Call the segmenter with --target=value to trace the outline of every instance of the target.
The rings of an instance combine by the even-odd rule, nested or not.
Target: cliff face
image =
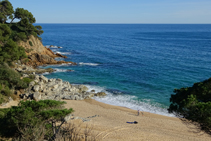
[[[33,36],[30,36],[29,40],[25,41],[27,42],[22,41],[18,43],[20,47],[21,46],[24,47],[26,51],[26,54],[29,56],[36,53],[42,55],[48,55],[54,58],[58,56],[56,55],[49,49],[43,46],[42,42],[37,38]],[[30,44],[31,41],[31,46]]]
[[[24,47],[27,55],[28,55],[28,57],[29,61],[24,64],[29,65],[31,65],[35,67],[40,65],[49,64],[56,64],[69,63],[74,64],[76,63],[70,62],[61,61],[57,61],[53,58],[58,57],[60,57],[67,58],[67,57],[57,53],[58,54],[54,54],[49,48],[44,47],[41,41],[37,38],[33,36],[30,36],[29,40],[25,41],[27,42],[22,41],[18,43],[18,45]],[[22,62],[24,62],[23,60]]]

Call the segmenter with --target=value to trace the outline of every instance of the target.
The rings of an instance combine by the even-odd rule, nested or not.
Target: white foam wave
[[[49,65],[46,66],[51,67],[56,67],[65,66],[69,66],[73,64],[71,63],[63,63],[61,64]],[[41,65],[39,68],[45,68],[45,66],[42,67]]]
[[[54,68],[55,72],[66,72],[70,70],[64,69],[62,69]]]
[[[107,96],[102,98],[98,97],[94,97],[94,99],[100,102],[102,102],[108,104],[113,105],[130,108],[130,109],[143,111],[146,112],[153,113],[157,114],[172,117],[176,117],[172,114],[169,114],[166,108],[161,108],[162,105],[158,103],[154,103],[152,104],[151,100],[147,99],[140,101],[136,100],[134,100],[138,98],[136,96],[126,95],[113,95],[113,94],[106,91],[105,92],[105,88],[97,86],[94,86],[86,85],[89,89],[89,91],[94,90],[96,91],[94,92],[104,92],[108,95]]]
[[[94,66],[98,66],[100,64],[94,63],[89,63],[79,62],[79,65],[83,65]]]
[[[57,53],[65,55],[70,55],[72,53],[68,52],[61,52],[57,51],[54,53]]]
[[[44,47],[51,48],[64,48],[60,46],[55,46],[47,45]]]
[[[51,73],[48,72],[46,72],[41,75],[47,75]]]

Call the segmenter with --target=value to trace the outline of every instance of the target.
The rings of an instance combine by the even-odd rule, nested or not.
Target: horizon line
[[[37,23],[34,24],[211,24],[211,23],[44,23],[41,22]]]

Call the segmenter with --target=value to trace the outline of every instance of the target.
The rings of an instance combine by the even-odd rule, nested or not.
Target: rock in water
[[[102,92],[97,92],[99,93],[94,94],[94,96],[98,96],[101,97],[106,96],[106,93]]]

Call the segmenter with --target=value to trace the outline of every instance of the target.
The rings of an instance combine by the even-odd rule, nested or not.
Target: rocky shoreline
[[[42,43],[37,39],[32,36],[31,36],[29,40],[33,43],[33,46],[29,46],[28,42],[21,42],[20,45],[24,47],[27,55],[28,55],[28,58],[14,62],[14,70],[22,74],[21,80],[22,79],[26,77],[30,77],[35,79],[33,81],[29,83],[29,87],[25,89],[15,90],[14,93],[21,100],[36,100],[36,101],[49,99],[50,100],[80,100],[89,99],[95,96],[103,96],[107,95],[103,92],[95,93],[95,90],[88,90],[87,86],[81,85],[74,85],[60,79],[49,79],[42,75],[40,74],[47,73],[51,73],[57,70],[55,70],[51,68],[45,69],[40,68],[37,66],[46,65],[66,64],[73,65],[77,65],[76,63],[72,62],[60,61],[56,61],[55,58],[58,57],[67,58],[67,56],[62,55],[58,53],[55,54],[50,48],[44,47]],[[2,106],[7,104],[8,103],[3,103]],[[10,96],[9,101],[11,101],[12,100]],[[51,46],[49,47],[53,47],[55,46]],[[68,70],[71,71],[73,70]]]
[[[29,75],[33,75],[35,79],[31,82],[29,83],[29,87],[21,92],[22,91],[16,91],[16,94],[20,96],[21,99],[26,100],[37,100],[35,101],[44,100],[79,100],[90,99],[91,97],[98,96],[104,96],[107,95],[103,92],[95,93],[95,91],[93,90],[89,90],[86,86],[82,85],[75,85],[71,84],[68,82],[61,79],[54,79],[56,78],[49,79],[42,75],[37,75],[43,73],[48,72],[50,73],[54,71],[53,69],[35,69],[31,67],[24,65],[17,64],[16,68],[13,68],[16,70],[22,73],[22,77],[29,77]]]

